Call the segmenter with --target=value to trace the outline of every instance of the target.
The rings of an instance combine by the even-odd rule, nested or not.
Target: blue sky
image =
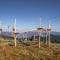
[[[39,22],[41,16],[42,22],[42,27],[47,27],[48,25],[48,23],[49,19],[51,24],[52,30],[59,31],[60,31],[60,0],[0,0],[0,19],[2,22],[4,27],[6,28],[10,25],[12,25],[15,18],[16,18],[17,22],[17,29],[34,29],[38,27],[39,27]]]

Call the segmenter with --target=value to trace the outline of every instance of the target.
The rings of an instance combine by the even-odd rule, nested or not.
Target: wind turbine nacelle
[[[14,27],[13,30],[14,31],[15,31]]]
[[[47,29],[47,31],[51,31],[51,29]]]
[[[13,33],[16,33],[16,29],[13,28]]]
[[[41,28],[37,28],[38,31],[43,31],[45,29]]]
[[[1,29],[0,29],[1,32],[3,30]]]

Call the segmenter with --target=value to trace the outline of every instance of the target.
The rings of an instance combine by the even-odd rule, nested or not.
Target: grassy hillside
[[[17,42],[17,47],[15,47],[13,46],[13,42],[12,41],[4,40],[5,41],[0,41],[0,60],[60,60],[60,44],[52,44],[50,49],[47,45],[46,45],[43,43],[41,43],[41,48],[38,48],[38,44],[33,42],[28,41],[30,42],[23,42],[25,43],[19,42]]]

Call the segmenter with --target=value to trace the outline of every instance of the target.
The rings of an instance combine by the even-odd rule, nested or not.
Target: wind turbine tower
[[[48,28],[48,37],[49,35],[48,39],[49,49],[50,47],[50,43],[51,41],[50,40],[51,36],[50,38],[51,26],[49,21]]]
[[[41,45],[41,33],[43,29],[41,26],[41,17],[40,20],[40,25],[39,26],[41,27],[37,28],[39,36],[39,49]]]
[[[35,40],[35,33],[34,36],[33,35],[34,38],[34,42]]]
[[[15,48],[16,46],[16,18],[14,21],[13,29],[13,33],[14,43]]]
[[[41,31],[39,31],[39,47],[40,49],[40,44],[41,36],[40,38],[41,34]],[[40,19],[40,29],[41,27],[41,17]]]
[[[25,32],[25,41],[27,41],[27,32]]]
[[[0,20],[0,30],[1,38],[3,38],[2,35],[2,22]]]
[[[48,37],[47,33],[48,35],[47,30],[46,28],[46,46],[48,42],[47,43],[47,38]]]
[[[2,32],[2,22],[0,20],[0,35]]]

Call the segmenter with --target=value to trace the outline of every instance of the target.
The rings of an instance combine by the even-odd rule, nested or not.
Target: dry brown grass
[[[16,49],[14,46],[10,46],[8,43],[2,46],[0,46],[0,60],[60,60],[60,44],[58,45],[54,44],[53,46],[52,44],[50,49],[47,45],[42,44],[41,47],[41,48],[36,47],[36,45],[35,45],[31,42],[28,43],[28,42],[25,43],[21,43],[17,44],[17,45]],[[4,43],[6,43],[5,41]],[[28,46],[27,47],[27,45],[28,45]]]

